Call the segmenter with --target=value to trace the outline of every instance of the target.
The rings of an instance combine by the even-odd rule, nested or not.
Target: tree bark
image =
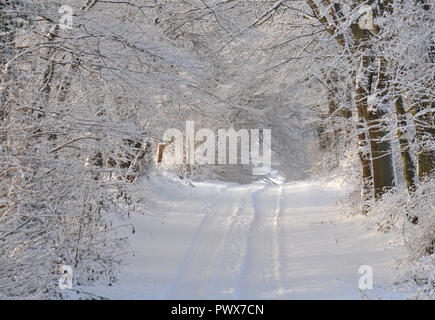
[[[435,151],[431,149],[431,145],[435,139],[435,126],[432,113],[431,114],[430,107],[431,103],[427,97],[423,97],[421,102],[413,109],[414,121],[416,125],[416,131],[418,142],[418,176],[421,182],[429,178],[435,169]]]
[[[392,153],[390,141],[385,139],[387,132],[383,127],[383,123],[382,118],[386,113],[382,106],[368,106],[368,97],[372,90],[374,74],[373,65],[373,59],[366,55],[361,55],[360,75],[356,83],[356,100],[360,111],[367,124],[368,130],[368,137],[370,145],[374,194],[375,199],[379,199],[388,190],[395,186],[395,180]],[[379,84],[379,81],[382,77],[382,71],[378,70],[378,78],[377,89],[382,90],[382,84]]]
[[[384,58],[380,57],[378,61],[377,80],[375,89],[380,105],[376,106],[369,106],[368,115],[369,134],[371,145],[373,168],[374,187],[375,197],[377,199],[381,197],[385,191],[394,187],[395,185],[395,180],[394,165],[390,140],[386,138],[388,132],[384,124],[382,118],[388,111],[389,105],[391,102],[386,97],[388,80],[386,74],[386,62]]]
[[[355,87],[355,93],[354,100],[356,104],[357,113],[358,121],[357,125],[358,141],[358,153],[359,157],[362,167],[362,180],[363,186],[361,195],[361,199],[365,201],[369,200],[373,197],[372,186],[373,179],[372,168],[372,163],[367,132],[368,134],[366,118],[364,116],[364,109],[366,109],[367,99],[364,91],[362,87],[359,83],[353,74],[353,83]],[[368,208],[363,208],[363,214],[366,214]]]
[[[362,167],[362,177],[363,187],[361,197],[364,201],[372,199],[372,179],[373,181],[372,172],[372,161],[371,161],[367,135],[366,133],[367,125],[362,113],[361,107],[359,104],[357,107],[358,122],[357,126],[358,134],[358,151],[359,157]],[[367,210],[363,210],[363,213],[367,214]]]
[[[396,92],[396,88],[393,88],[396,96],[394,100],[397,123],[397,135],[399,142],[402,163],[402,167],[404,178],[406,182],[409,193],[411,194],[415,191],[416,187],[415,181],[416,175],[416,169],[413,160],[409,151],[410,144],[408,140],[404,135],[407,127],[408,126],[406,116],[405,110],[403,106],[403,100],[401,94]]]

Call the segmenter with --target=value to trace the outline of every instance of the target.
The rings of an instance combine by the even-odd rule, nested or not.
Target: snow
[[[360,299],[364,297],[389,299],[406,297],[406,293],[392,291],[396,258],[403,256],[405,252],[402,245],[394,245],[394,235],[376,232],[367,217],[344,217],[334,205],[337,196],[344,190],[338,183],[323,183],[319,181],[284,183],[279,185],[269,184],[255,184],[243,185],[218,182],[193,182],[193,187],[179,181],[152,180],[153,189],[147,191],[153,199],[152,213],[131,216],[136,232],[130,236],[131,249],[136,253],[130,256],[117,282],[112,287],[96,286],[82,289],[110,299]],[[360,292],[358,282],[361,275],[357,272],[362,264],[373,267],[374,289]]]

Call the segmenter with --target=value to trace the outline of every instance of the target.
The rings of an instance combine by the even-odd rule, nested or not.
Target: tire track
[[[173,298],[192,299],[201,297],[204,288],[213,271],[213,266],[219,255],[223,255],[226,241],[235,218],[241,209],[241,205],[244,198],[239,195],[236,189],[230,187],[226,192],[216,194],[213,211],[213,205],[209,205],[210,210],[202,220],[193,238],[191,246],[187,251],[165,293],[164,298]],[[223,207],[217,203],[224,203]],[[246,188],[240,188],[240,190],[246,190]]]
[[[240,203],[245,205],[236,207],[235,214],[227,231],[222,245],[213,263],[210,277],[207,281],[204,291],[204,295],[212,299],[227,299],[234,298],[236,278],[241,269],[247,245],[247,239],[251,224],[254,218],[254,213],[252,205],[252,193],[251,189],[258,189],[251,187],[240,198]]]
[[[275,187],[267,186],[257,191],[252,193],[252,200],[254,212],[254,216],[247,241],[247,248],[241,269],[236,284],[235,299],[248,299],[281,298],[283,293],[283,289],[281,285],[280,274],[281,265],[280,262],[280,252],[278,234],[280,214],[280,201],[282,190],[281,186]]]

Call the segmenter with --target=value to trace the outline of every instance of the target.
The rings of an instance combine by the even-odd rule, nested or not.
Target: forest
[[[140,232],[130,216],[157,215],[160,197],[170,190],[186,209],[190,204],[189,191],[198,196],[203,207],[211,200],[201,193],[200,186],[216,182],[217,190],[226,190],[221,184],[232,186],[236,193],[221,197],[235,203],[221,212],[245,208],[243,186],[259,197],[251,201],[252,211],[259,212],[250,228],[252,233],[260,223],[270,223],[269,209],[284,219],[287,185],[299,181],[340,182],[340,194],[334,204],[334,215],[351,219],[360,227],[368,220],[374,233],[393,237],[403,251],[396,266],[403,274],[394,284],[406,284],[413,299],[433,299],[435,291],[435,4],[433,0],[2,0],[0,4],[0,299],[66,299],[69,295],[58,287],[59,269],[66,264],[74,270],[73,293],[87,297],[80,288],[117,283],[130,247],[129,237]],[[241,137],[241,153],[234,162],[218,163],[212,153],[209,164],[197,161],[165,162],[174,141],[164,137],[169,128],[185,133],[188,121],[193,121],[196,129],[205,128],[212,132],[230,128],[258,133],[264,156],[267,145],[271,145],[271,169],[261,174],[251,174],[257,163],[243,162],[243,150],[251,151]],[[234,268],[243,273],[234,297],[269,298],[249,281],[268,268],[266,256],[264,266],[239,261]],[[263,231],[272,249],[290,236],[281,228],[279,233]],[[192,140],[190,153],[204,156],[203,142]],[[286,258],[276,262],[284,279]],[[228,230],[228,238],[236,246],[240,240]],[[168,285],[168,292],[177,292],[178,281]],[[272,204],[277,194],[272,189],[279,188],[278,209]],[[188,275],[196,270],[187,266],[179,268]],[[355,244],[354,251],[364,250],[362,241]],[[304,188],[302,184],[289,190],[297,193]],[[183,185],[185,189],[173,187],[174,180]],[[271,142],[266,144],[267,130],[271,132]],[[258,184],[272,188],[257,191]],[[284,244],[275,251],[277,255],[286,248]],[[281,278],[281,293],[287,287]],[[246,246],[257,247],[255,239]]]

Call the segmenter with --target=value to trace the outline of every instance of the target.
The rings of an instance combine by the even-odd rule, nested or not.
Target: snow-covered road
[[[219,183],[195,183],[193,188],[178,181],[154,183],[152,190],[154,205],[147,210],[153,214],[137,215],[132,217],[136,232],[131,237],[131,245],[136,254],[130,257],[117,283],[110,287],[94,287],[85,289],[108,298],[123,299],[337,299],[359,299],[363,296],[358,289],[359,271],[360,265],[370,265],[373,269],[374,289],[366,291],[370,297],[399,298],[404,294],[389,292],[394,276],[395,257],[403,253],[402,247],[394,244],[393,234],[383,234],[373,230],[366,218],[346,218],[337,213],[334,203],[340,188],[333,184],[323,185],[319,182],[297,182],[279,185],[263,184],[242,185]]]

